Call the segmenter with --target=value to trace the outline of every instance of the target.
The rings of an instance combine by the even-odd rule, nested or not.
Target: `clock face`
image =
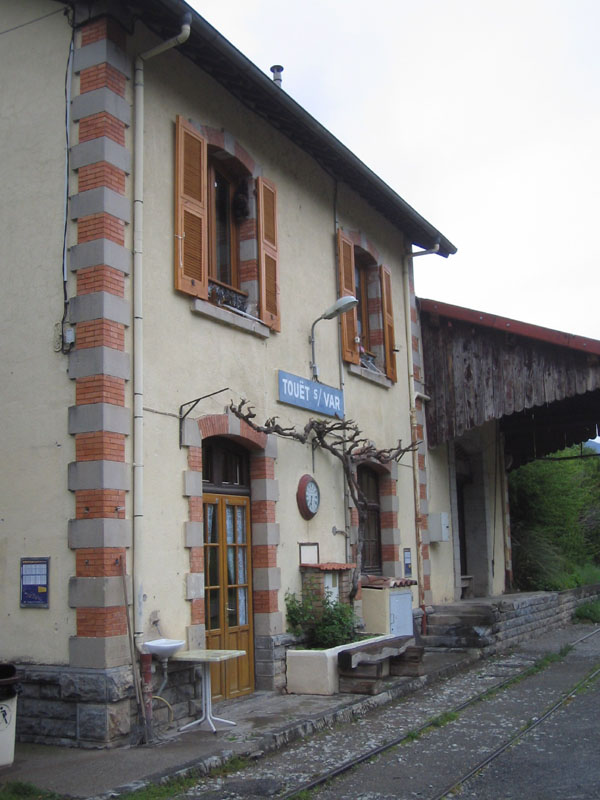
[[[319,507],[319,502],[320,498],[319,493],[319,489],[316,483],[312,480],[308,482],[305,490],[306,502],[309,509],[315,515]]]
[[[300,479],[297,492],[297,502],[300,513],[305,519],[309,520],[313,518],[319,509],[320,501],[320,491],[318,485],[313,477],[307,474]]]

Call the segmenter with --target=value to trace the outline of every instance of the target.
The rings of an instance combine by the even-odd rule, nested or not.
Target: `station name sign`
[[[322,415],[343,418],[344,414],[344,401],[343,394],[340,390],[333,387],[279,370],[279,401],[284,403],[316,412]]]

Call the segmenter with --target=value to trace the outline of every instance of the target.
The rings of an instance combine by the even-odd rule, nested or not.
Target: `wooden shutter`
[[[176,121],[175,237],[175,289],[204,299],[208,299],[208,253],[207,234],[208,230],[207,177],[207,150],[206,141],[195,128],[179,115]]]
[[[349,295],[356,296],[355,275],[354,246],[352,241],[338,228],[338,261],[339,289],[340,297]],[[342,341],[342,355],[344,360],[356,364],[360,363],[359,349],[355,340],[357,336],[357,310],[355,308],[341,315]]]
[[[397,380],[396,359],[394,349],[395,345],[394,322],[392,299],[391,273],[388,267],[380,266],[380,272],[382,299],[383,324],[385,357],[385,369],[387,377],[395,383]]]
[[[275,185],[269,180],[259,177],[257,181],[258,255],[259,263],[260,319],[269,327],[275,331],[281,331],[280,308],[280,295],[278,273],[277,218],[277,194]]]

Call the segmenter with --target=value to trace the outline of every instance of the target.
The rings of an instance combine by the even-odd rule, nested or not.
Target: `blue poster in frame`
[[[44,557],[40,558],[21,558],[21,573],[20,578],[21,596],[20,603],[21,607],[28,607],[49,608],[49,557]]]

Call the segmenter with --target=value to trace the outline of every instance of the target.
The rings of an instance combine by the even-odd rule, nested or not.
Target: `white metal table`
[[[171,660],[198,663],[202,669],[202,713],[201,717],[179,728],[180,731],[207,723],[213,733],[217,733],[214,721],[227,725],[236,726],[235,722],[216,717],[212,713],[211,672],[211,664],[225,661],[245,655],[247,651],[241,650],[217,650],[195,649],[196,650],[180,651],[171,656]]]

